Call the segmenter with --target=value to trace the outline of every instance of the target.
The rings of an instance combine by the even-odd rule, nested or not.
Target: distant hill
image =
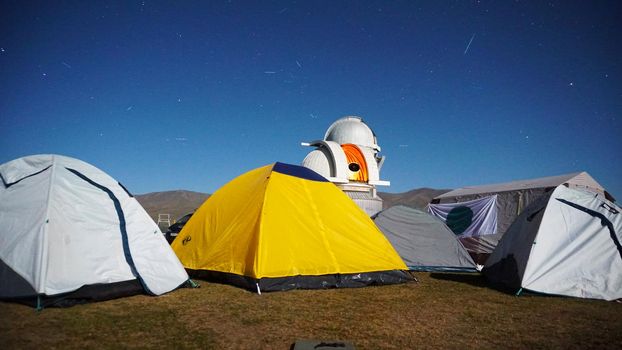
[[[135,197],[153,219],[156,223],[158,219],[158,214],[170,214],[171,220],[171,224],[180,217],[197,209],[211,194],[181,190],[177,190],[175,191],[155,192],[135,196]]]
[[[384,209],[397,205],[403,205],[419,209],[424,209],[433,198],[441,194],[451,191],[452,190],[447,189],[418,188],[420,189],[415,189],[401,193],[393,193],[379,192],[378,195],[384,200],[383,205]]]
[[[156,223],[158,219],[158,214],[170,214],[172,223],[184,215],[193,211],[199,207],[211,194],[182,190],[177,190],[173,191],[155,192],[134,196],[145,209]],[[424,209],[431,199],[450,190],[423,188],[401,193],[392,193],[378,192],[379,196],[384,200],[383,206],[386,208],[399,204],[420,209]]]

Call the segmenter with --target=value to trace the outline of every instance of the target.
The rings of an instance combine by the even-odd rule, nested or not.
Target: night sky
[[[360,115],[376,133],[386,161],[380,177],[393,183],[380,191],[401,192],[420,187],[451,188],[587,171],[617,198],[622,198],[622,1],[377,1],[283,1],[111,2],[1,1],[0,12],[0,163],[31,154],[56,153],[87,161],[110,174],[135,193],[182,189],[211,193],[241,173],[275,161],[299,164],[311,148],[300,146],[300,142],[321,139],[331,122],[345,115]]]

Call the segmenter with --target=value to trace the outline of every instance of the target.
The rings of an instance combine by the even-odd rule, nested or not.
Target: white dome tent
[[[64,306],[91,300],[102,300],[140,293],[159,295],[175,289],[188,280],[188,276],[156,225],[132,195],[119,183],[96,167],[76,159],[57,155],[34,155],[0,164],[0,298],[20,301],[41,307],[51,305]]]
[[[614,203],[593,192],[570,188],[560,184],[555,190],[533,202],[511,225],[486,263],[483,273],[492,284],[518,291],[517,295],[523,290],[556,295],[609,300],[622,299],[622,209]]]

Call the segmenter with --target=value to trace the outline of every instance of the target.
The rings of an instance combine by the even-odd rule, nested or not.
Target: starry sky
[[[331,122],[345,115],[360,115],[376,134],[386,160],[380,176],[392,184],[380,191],[401,192],[420,187],[451,188],[587,171],[616,197],[622,198],[622,1],[192,1],[172,2],[146,1],[2,1],[0,5],[0,163],[31,154],[52,153],[75,157],[101,168],[136,193],[181,189],[211,193],[236,176],[254,168],[277,161],[299,164],[310,150],[299,142],[321,139]]]

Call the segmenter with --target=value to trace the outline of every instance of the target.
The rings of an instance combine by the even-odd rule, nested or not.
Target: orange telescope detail
[[[368,170],[365,158],[359,147],[353,144],[343,144],[341,146],[346,156],[348,164],[348,169],[350,170],[350,174],[348,179],[352,181],[363,182],[368,182],[369,178],[368,174]]]

